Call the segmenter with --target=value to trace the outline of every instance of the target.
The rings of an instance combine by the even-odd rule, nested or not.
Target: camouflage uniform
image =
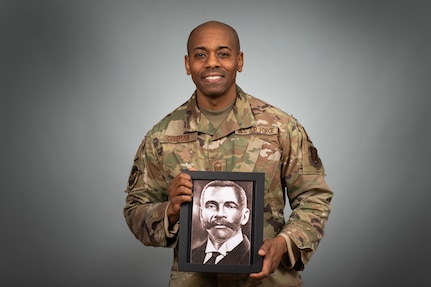
[[[215,129],[197,107],[195,94],[184,104],[163,119],[150,130],[142,142],[135,156],[128,183],[126,204],[124,214],[129,227],[138,240],[149,246],[174,247],[174,257],[169,287],[187,286],[255,286],[248,278],[248,274],[233,274],[177,272],[177,230],[168,230],[166,211],[168,203],[168,189],[174,177],[184,170],[258,172],[265,172],[264,209],[264,239],[272,238],[279,234],[290,238],[301,251],[301,258],[295,262],[291,263],[288,255],[284,256],[278,269],[258,286],[302,286],[302,281],[299,273],[315,251],[323,235],[323,231],[329,215],[332,192],[324,181],[324,168],[315,148],[301,125],[291,116],[264,102],[245,93],[238,87],[236,102],[231,112],[219,128]],[[292,211],[286,223],[284,215],[286,199],[289,203]]]

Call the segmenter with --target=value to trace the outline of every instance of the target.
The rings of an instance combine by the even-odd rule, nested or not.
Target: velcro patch
[[[322,167],[322,162],[318,154],[318,152],[316,148],[314,146],[310,145],[309,148],[309,161],[312,166],[318,170]]]
[[[274,135],[278,134],[278,129],[279,128],[270,126],[271,127],[260,126],[256,126],[258,127],[253,127],[246,129],[237,130],[235,133],[239,135],[260,134],[269,135]]]
[[[159,141],[166,143],[166,142],[171,143],[179,143],[192,142],[197,140],[197,133],[189,133],[191,134],[173,135],[166,135]]]

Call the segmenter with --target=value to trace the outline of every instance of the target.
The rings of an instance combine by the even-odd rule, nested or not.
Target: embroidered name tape
[[[165,135],[161,141],[162,142],[176,143],[180,143],[196,141],[197,139],[197,134],[195,133],[190,133],[192,134],[174,135]]]
[[[246,129],[239,130],[235,132],[236,134],[240,135],[259,134],[270,135],[274,135],[278,133],[278,128],[276,127],[271,127],[260,126],[256,127],[253,127]]]

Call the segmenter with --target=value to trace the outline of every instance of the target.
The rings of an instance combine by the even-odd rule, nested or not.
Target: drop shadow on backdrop
[[[238,82],[246,91],[271,103],[294,115],[303,123],[319,151],[328,173],[327,179],[335,193],[333,208],[324,239],[303,275],[306,286],[361,286],[373,279],[396,286],[427,286],[431,282],[426,272],[431,266],[426,256],[431,250],[420,242],[428,242],[429,236],[422,232],[426,225],[426,174],[430,157],[428,152],[430,124],[426,100],[431,90],[428,78],[430,74],[430,4],[422,1],[362,1],[352,4],[345,1],[268,1],[264,3],[245,1],[214,3],[162,1],[150,4],[134,1],[111,2],[21,1],[2,1],[0,5],[2,124],[4,139],[1,143],[3,153],[0,210],[1,225],[0,286],[20,286],[37,283],[47,286],[127,286],[136,285],[167,286],[173,250],[145,247],[133,237],[122,216],[125,186],[135,151],[144,135],[153,124],[189,98],[194,88],[183,67],[186,39],[191,29],[201,22],[212,19],[224,21],[237,29],[245,55],[244,72],[239,75]],[[396,276],[392,273],[405,266],[415,266]]]

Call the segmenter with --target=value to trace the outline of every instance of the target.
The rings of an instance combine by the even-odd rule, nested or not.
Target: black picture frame
[[[191,203],[186,203],[181,206],[180,215],[178,266],[178,271],[195,272],[241,273],[256,273],[261,271],[262,265],[262,257],[257,254],[258,250],[263,242],[263,215],[264,173],[248,172],[223,172],[201,171],[186,171],[192,176],[193,186],[193,199]],[[233,262],[220,264],[205,264],[192,258],[192,253],[198,245],[202,244],[207,237],[207,232],[202,225],[200,219],[200,197],[203,187],[208,183],[215,180],[232,181],[239,185],[246,191],[247,199],[247,205],[250,212],[248,222],[242,226],[243,235],[247,236],[250,242],[249,259],[246,263]]]

